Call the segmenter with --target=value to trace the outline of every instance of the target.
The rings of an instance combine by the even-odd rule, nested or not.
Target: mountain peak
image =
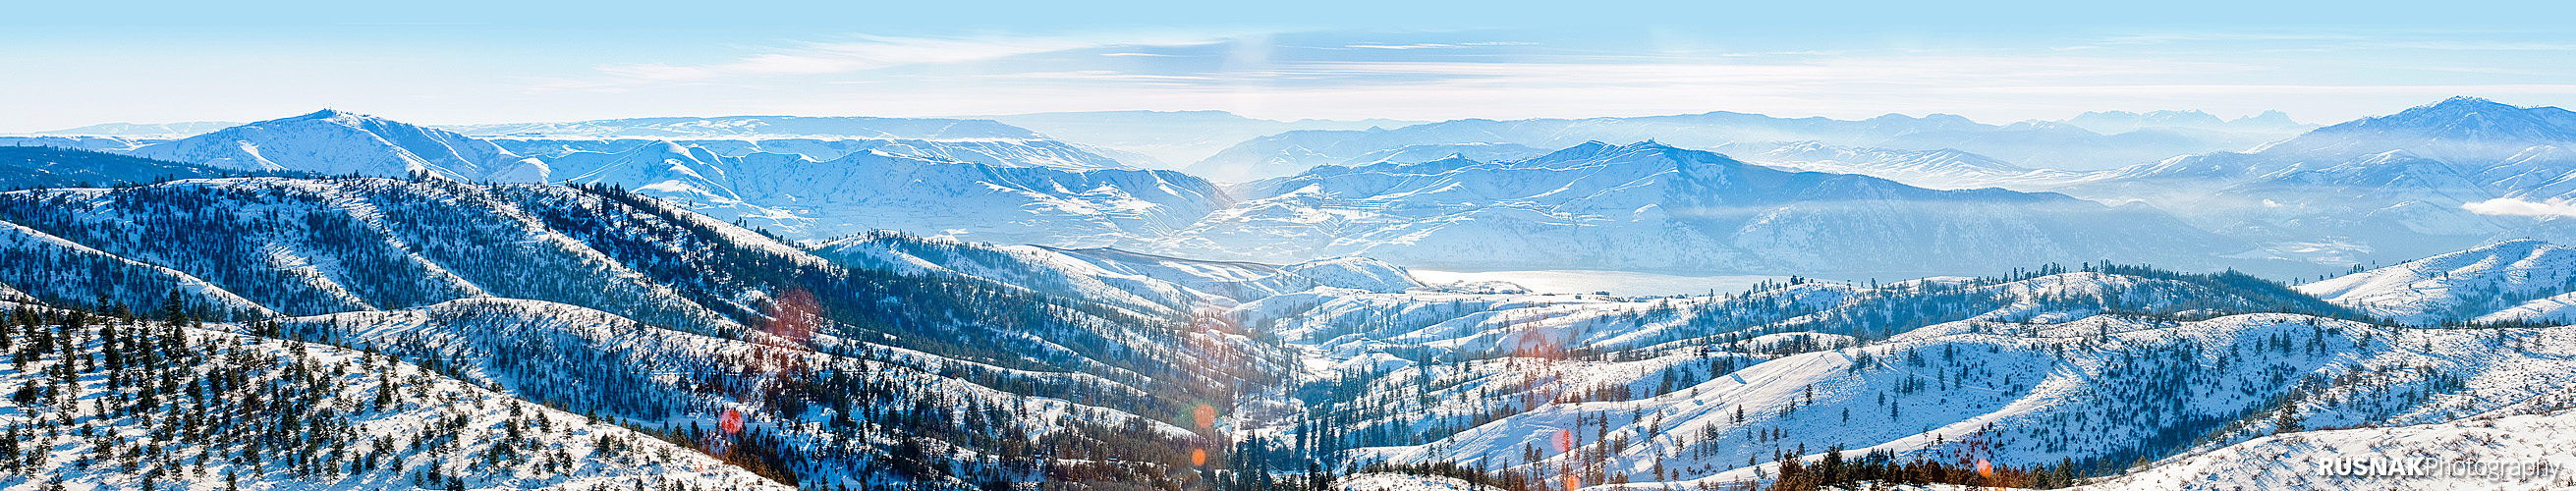
[[[2432,105],[2434,106],[2451,105],[2504,105],[2481,97],[2461,95],[2462,96],[2454,96]]]
[[[2277,110],[2268,110],[2255,115],[2242,117],[2229,121],[2233,123],[2249,123],[2279,126],[2294,126],[2298,124],[2287,113]]]
[[[521,173],[531,164],[491,143],[450,132],[351,112],[327,108],[311,113],[250,123],[192,137],[144,146],[134,152],[140,156],[242,170],[285,170],[337,175],[403,176],[418,172],[461,181],[505,179],[518,180],[542,180]]]
[[[325,108],[312,113],[288,118],[281,118],[281,120],[313,120],[336,119],[347,117],[354,118],[368,118],[364,115],[330,108]]]
[[[2516,112],[2525,111],[2525,108],[2497,102],[2489,99],[2471,96],[2455,96],[2435,103],[2418,106],[2399,113],[2397,116],[2402,116],[2410,113],[2449,116],[2453,116],[2486,112]]]
[[[2576,141],[2576,112],[2549,106],[2525,108],[2476,97],[2458,96],[2384,116],[2368,117],[2320,128],[2298,138],[2257,150],[2264,153],[2334,149],[2345,154],[2367,154],[2434,143],[2456,146],[2468,145],[2481,150],[2472,155],[2448,155],[2444,157],[2485,158],[2509,155],[2531,145],[2562,145]]]

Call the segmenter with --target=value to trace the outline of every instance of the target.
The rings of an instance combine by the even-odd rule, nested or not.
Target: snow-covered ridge
[[[720,460],[646,434],[486,388],[485,383],[458,379],[409,361],[342,347],[224,332],[252,327],[222,323],[190,328],[90,317],[83,328],[47,322],[8,328],[11,338],[32,341],[57,333],[82,335],[74,347],[79,354],[133,352],[102,345],[145,339],[169,351],[148,354],[158,365],[77,364],[61,355],[33,357],[0,370],[0,380],[21,396],[0,401],[0,432],[7,433],[12,458],[0,487],[31,490],[52,487],[220,489],[226,486],[298,490],[467,486],[500,490],[651,485],[689,489],[794,489]],[[46,384],[56,369],[97,374],[74,383]],[[57,419],[84,421],[76,434],[52,423]],[[33,465],[16,460],[22,447]],[[190,390],[168,390],[184,379]],[[135,382],[146,377],[163,381],[160,385]]]
[[[654,117],[561,122],[452,125],[443,129],[476,136],[496,136],[690,139],[697,138],[836,138],[955,139],[992,138],[1031,139],[1044,137],[1025,129],[989,120],[972,119],[781,116],[731,116],[727,117]]]
[[[828,161],[859,153],[877,152],[932,160],[966,162],[1005,167],[1042,167],[1076,171],[1119,169],[1133,170],[1133,166],[1060,141],[1044,139],[1001,139],[789,138],[691,139],[572,139],[513,137],[496,137],[488,140],[515,153],[539,157],[569,169],[562,171],[572,176],[584,171],[576,161],[585,159],[584,154],[620,154],[644,147],[669,144],[687,148],[700,148],[721,157],[738,158],[756,154],[800,155],[816,161]]]
[[[543,182],[549,172],[542,163],[526,159],[486,142],[447,131],[416,126],[365,115],[332,110],[325,110],[300,116],[257,122],[178,140],[142,146],[131,151],[140,156],[243,170],[266,171],[294,170],[329,175],[401,176],[417,173],[464,181]]]
[[[2017,165],[2043,168],[2100,169],[2186,154],[2246,149],[2298,128],[2285,117],[2256,119],[2245,125],[2196,128],[2168,124],[2141,128],[2134,125],[2116,133],[2097,133],[2075,125],[2047,122],[2001,125],[1981,124],[1956,115],[1934,114],[1918,117],[1892,114],[1866,119],[1788,118],[1722,111],[1667,116],[1505,120],[1463,119],[1390,128],[1288,131],[1244,141],[1189,166],[1190,172],[1225,180],[1283,177],[1319,165],[1355,163],[1366,156],[1403,152],[1406,147],[1431,148],[1441,145],[1507,145],[1557,149],[1590,140],[1613,141],[1659,140],[1681,147],[1711,149],[1733,144],[1812,141],[1838,146],[1887,148],[1909,151],[1959,150],[1993,157]]]
[[[2576,321],[2576,305],[2570,302],[2568,293],[2576,292],[2576,249],[2538,240],[2522,239],[2500,242],[2468,250],[2449,253],[2303,285],[2297,289],[2354,309],[2416,325],[2450,322],[2546,321],[2553,322]]]
[[[1840,147],[1810,141],[1781,144],[1742,144],[1720,147],[1717,151],[1734,153],[1747,162],[1805,171],[1869,175],[1921,187],[1940,189],[1968,189],[2073,179],[2085,175],[2079,172],[2025,168],[1971,153],[1948,149],[1921,151]]]
[[[20,231],[0,274],[16,299],[83,308],[164,305],[212,318],[296,317],[241,328],[244,332],[364,346],[438,364],[479,385],[499,384],[520,400],[609,417],[686,441],[698,452],[752,444],[766,454],[746,455],[777,475],[864,489],[890,483],[958,485],[992,479],[1030,481],[1038,463],[1031,441],[1127,443],[1050,446],[1046,457],[1118,472],[1159,472],[1190,448],[1213,449],[1209,428],[1171,424],[1194,387],[1258,386],[1285,375],[1284,354],[1238,333],[1183,331],[1187,312],[1130,311],[1080,295],[1033,291],[979,279],[923,277],[827,259],[759,232],[616,188],[462,183],[448,180],[224,178],[113,188],[53,189],[0,193],[0,215]],[[702,439],[730,411],[749,413],[753,431],[737,442]],[[1191,362],[1213,350],[1237,354],[1239,363],[1208,371]],[[809,456],[791,466],[773,457],[791,451]],[[924,460],[915,450],[958,457]]]
[[[856,266],[928,275],[954,275],[989,280],[998,284],[1148,311],[1186,315],[1204,309],[1225,308],[1271,296],[1327,287],[1377,292],[1394,292],[1422,285],[1399,267],[1363,258],[1338,258],[1281,266],[1255,263],[1190,260],[1104,248],[1060,249],[1035,246],[995,246],[887,232],[878,232],[823,242],[812,247],[816,255]]]
[[[2560,409],[2534,414],[2492,415],[2424,425],[2320,431],[2274,435],[2162,462],[2139,472],[2103,480],[2082,489],[2127,490],[2248,488],[2253,489],[2418,489],[2491,490],[2561,488],[2576,484],[2576,458],[2567,457],[2576,450],[2576,413],[2566,409],[2567,398],[2552,400]]]

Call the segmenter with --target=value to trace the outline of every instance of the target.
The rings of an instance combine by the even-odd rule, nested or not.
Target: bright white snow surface
[[[1785,281],[1787,277],[1751,275],[1689,275],[1620,271],[1578,270],[1500,271],[1466,272],[1412,269],[1414,276],[1432,284],[1460,282],[1504,282],[1525,287],[1532,291],[1550,293],[1587,293],[1603,291],[1620,296],[1700,295],[1739,292],[1765,281]]]
[[[1364,473],[1345,477],[1334,484],[1331,489],[1338,491],[1497,491],[1497,488],[1476,485],[1459,479],[1446,477],[1387,473]]]
[[[272,366],[304,359],[314,368],[331,367],[321,385],[339,389],[298,402],[342,409],[353,426],[341,429],[356,435],[348,457],[371,453],[392,456],[391,464],[369,470],[319,475],[296,472],[291,462],[275,459],[250,467],[216,455],[241,442],[186,443],[165,433],[176,424],[157,424],[144,417],[108,417],[82,407],[105,407],[98,399],[122,396],[103,376],[82,376],[69,403],[22,405],[0,398],[0,425],[36,433],[40,420],[81,421],[85,427],[103,429],[97,438],[75,437],[66,427],[47,431],[62,438],[47,438],[46,465],[24,479],[0,478],[0,491],[38,491],[57,478],[65,489],[142,489],[140,476],[96,455],[96,442],[114,440],[129,449],[139,442],[164,442],[161,470],[179,472],[159,477],[156,490],[228,490],[223,475],[234,473],[246,489],[305,491],[413,488],[413,474],[424,472],[468,476],[471,490],[561,489],[615,489],[681,483],[700,489],[791,489],[699,453],[641,433],[516,398],[480,383],[455,379],[415,366],[329,345],[254,337],[224,331],[244,327],[215,323],[208,328],[183,330],[199,346],[240,343],[242,356],[220,359],[213,364]],[[505,432],[527,458],[494,466],[478,463],[479,455],[504,440]],[[0,381],[13,388],[52,377],[33,371],[40,361],[0,369]],[[384,410],[362,410],[388,379],[404,381]],[[397,442],[424,442],[452,435],[445,446],[402,445]],[[256,376],[250,381],[266,384],[270,376]],[[340,451],[332,451],[334,465],[340,464]],[[168,464],[194,460],[199,466]],[[73,462],[97,462],[85,467]]]
[[[329,175],[403,176],[418,173],[463,181],[541,182],[547,180],[545,164],[515,155],[489,142],[441,130],[420,127],[369,116],[332,110],[326,110],[301,116],[251,123],[197,136],[134,148],[133,155],[251,171],[303,171]]]
[[[2484,490],[2564,489],[2576,485],[2576,411],[2560,410],[2544,414],[2491,414],[2445,423],[2412,426],[2315,431],[2268,436],[2212,451],[2173,458],[2141,472],[2107,479],[2082,489],[2117,490],[2199,489]],[[2562,394],[2555,402],[2563,405],[2567,400]]]
[[[2360,311],[2418,325],[2449,319],[2471,319],[2483,322],[2514,320],[2576,322],[2576,304],[2567,293],[2576,290],[2576,249],[2537,240],[2511,240],[2298,286],[2299,290]]]
[[[1981,286],[1952,277],[1906,284],[1959,285],[2025,299],[1961,321],[1936,324],[1864,346],[1845,336],[1781,332],[1713,345],[1642,349],[1693,323],[1668,312],[1707,312],[1715,298],[1627,299],[1578,295],[1314,292],[1274,296],[1237,307],[1252,323],[1267,324],[1309,353],[1309,378],[1356,377],[1373,380],[1349,408],[1364,408],[1351,433],[1385,429],[1428,436],[1414,443],[1356,449],[1361,461],[1422,462],[1452,461],[1511,472],[1552,474],[1562,468],[1598,469],[1618,482],[1692,484],[1763,480],[1775,451],[1816,458],[1829,446],[1946,459],[1965,454],[2022,467],[2111,454],[2205,450],[2270,434],[2273,417],[2288,407],[2312,427],[2430,424],[2532,404],[2576,383],[2576,328],[2436,329],[2396,328],[2295,314],[2245,314],[2194,321],[2156,320],[2063,306],[2064,298],[2169,290],[2139,298],[2198,301],[2225,296],[2158,279],[2096,273],[2070,273]],[[1764,291],[1724,305],[1803,305],[1823,316],[1869,304],[1870,288],[1813,282]],[[1553,352],[1580,346],[1643,356],[1570,360]],[[1570,432],[1575,449],[1556,448],[1552,438]]]

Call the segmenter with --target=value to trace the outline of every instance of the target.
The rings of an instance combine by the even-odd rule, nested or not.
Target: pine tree
[[[2297,410],[2296,406],[2292,404],[2283,406],[2276,418],[2276,424],[2275,433],[2287,433],[2304,431],[2303,421]]]

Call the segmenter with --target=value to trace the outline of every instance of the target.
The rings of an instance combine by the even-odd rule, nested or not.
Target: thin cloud
[[[2462,208],[2475,214],[2488,215],[2549,217],[2576,217],[2576,202],[2563,198],[2551,198],[2540,201],[2533,201],[2515,198],[2496,198],[2484,201],[2464,204]]]
[[[2369,36],[2347,33],[2234,32],[2162,32],[2124,35],[2105,38],[2102,42],[2110,44],[2157,44],[2183,42],[2232,41],[2347,41],[2368,40]]]
[[[966,63],[1024,55],[1127,46],[1190,46],[1223,42],[1225,37],[1198,35],[1124,35],[1120,36],[982,37],[939,38],[860,36],[855,41],[805,44],[799,47],[748,56],[730,62],[695,65],[656,63],[611,64],[599,67],[597,71],[623,82],[688,82],[750,77],[834,74],[904,66]],[[1161,56],[1144,53],[1121,53],[1113,56]]]
[[[1463,43],[1421,43],[1399,44],[1373,43],[1358,43],[1346,45],[1339,48],[1324,48],[1327,49],[1361,49],[1394,50],[1439,49],[1455,49],[1504,46],[1527,46],[1539,44],[1532,42],[1465,42]]]

